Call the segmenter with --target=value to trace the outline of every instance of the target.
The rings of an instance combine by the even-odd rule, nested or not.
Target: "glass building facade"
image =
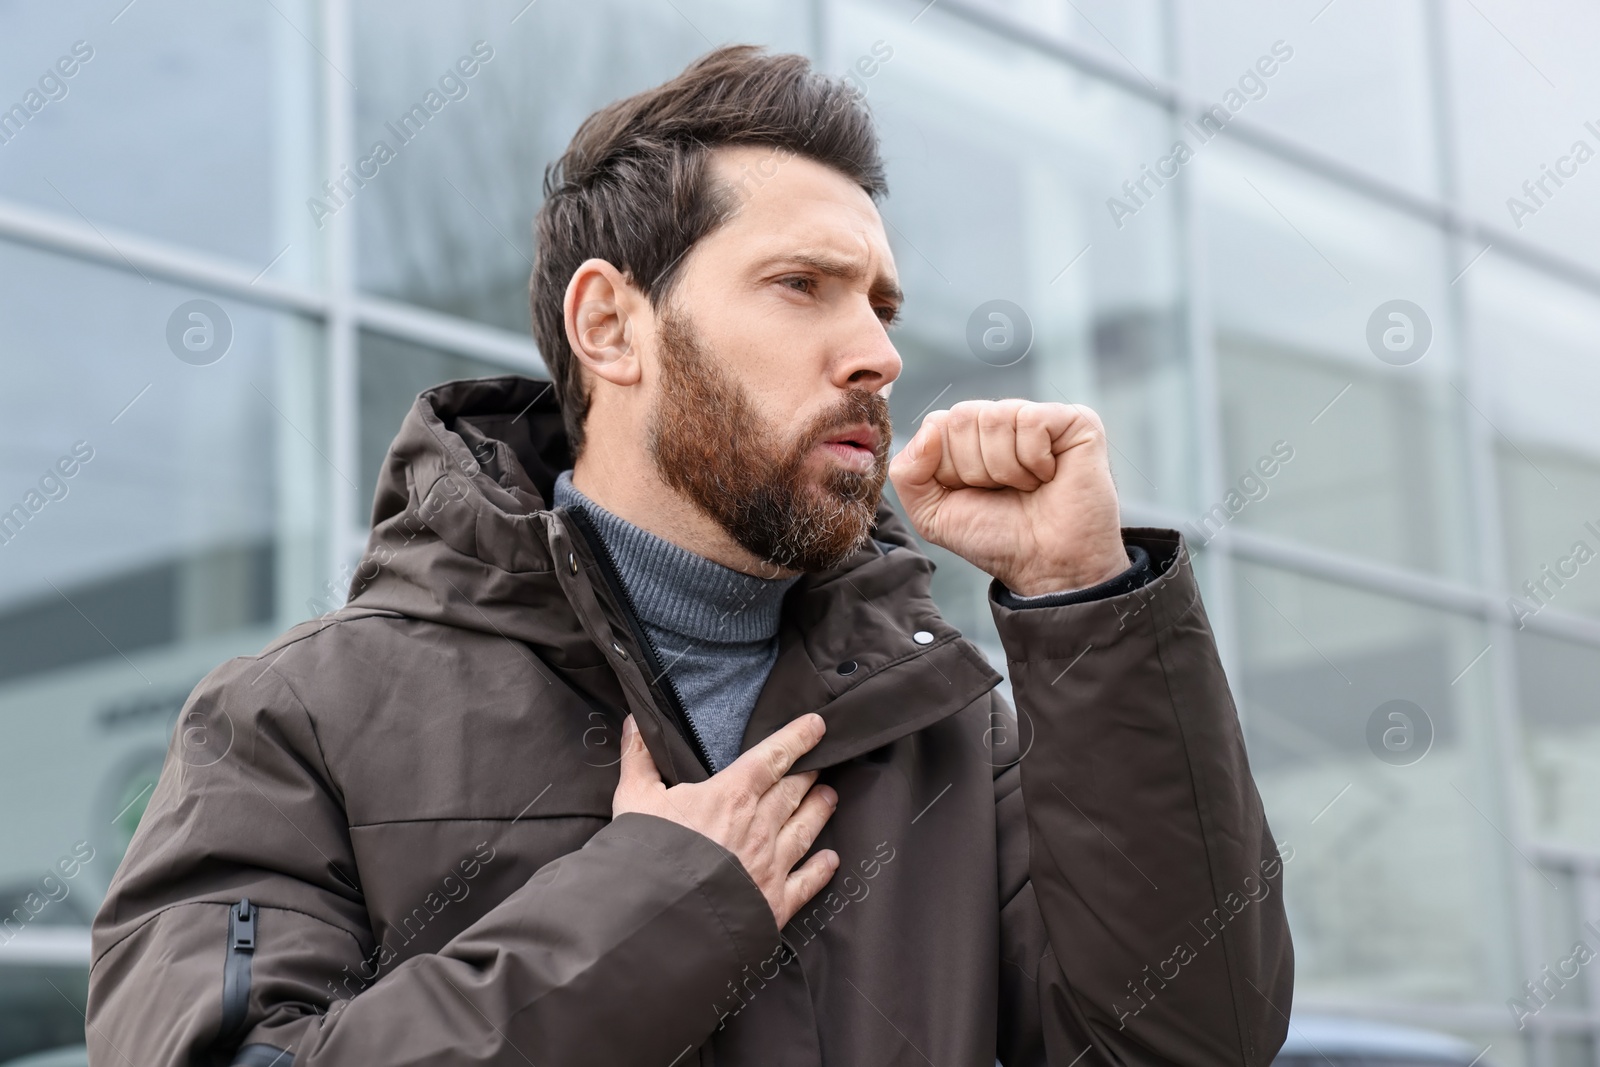
[[[895,338],[906,367],[891,396],[899,446],[925,411],[969,398],[1015,396],[1089,403],[1106,417],[1126,522],[1187,531],[1285,869],[1297,958],[1296,1011],[1405,1022],[1469,1037],[1494,1065],[1600,1065],[1600,971],[1573,960],[1578,942],[1600,955],[1600,162],[1600,72],[1587,55],[1600,15],[1576,5],[1520,7],[1508,0],[828,0],[754,4],[720,0],[498,0],[448,7],[411,0],[113,0],[0,7],[0,538],[0,905],[19,919],[0,933],[0,1056],[76,1040],[58,1002],[82,998],[87,922],[141,813],[188,691],[215,664],[343,601],[385,449],[416,392],[440,380],[541,369],[525,300],[542,172],[593,108],[669,77],[714,44],[747,41],[802,54],[859,85],[880,123],[891,189],[882,211],[909,303]],[[941,609],[1003,667],[979,572],[934,549]],[[967,341],[998,299],[1032,344],[1003,358]]]

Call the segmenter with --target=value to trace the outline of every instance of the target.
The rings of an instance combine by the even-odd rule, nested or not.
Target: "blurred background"
[[[899,446],[925,412],[966,398],[1016,396],[1089,403],[1106,416],[1128,524],[1178,526],[1190,539],[1284,868],[1297,959],[1296,1018],[1411,1026],[1458,1037],[1459,1064],[1600,1065],[1600,779],[1600,234],[1600,13],[1593,4],[1504,0],[727,0],[495,0],[450,6],[407,0],[114,0],[0,3],[0,797],[0,1060],[81,1040],[88,922],[147,800],[184,698],[210,668],[341,602],[361,547],[380,458],[417,391],[448,379],[543,369],[530,337],[526,289],[542,171],[595,107],[668,78],[713,45],[748,41],[802,54],[860,87],[881,126],[891,189],[882,209],[909,304],[895,337],[906,367],[891,396]],[[1003,668],[980,573],[937,551],[940,607]],[[1339,1028],[1290,1035],[1328,1057]],[[1385,1064],[1411,1060],[1377,1043],[1362,1063]]]

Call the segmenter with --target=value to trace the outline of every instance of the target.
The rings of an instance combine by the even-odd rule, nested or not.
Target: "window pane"
[[[73,889],[92,910],[138,820],[181,704],[200,677],[229,656],[257,651],[280,629],[300,619],[323,557],[326,485],[333,475],[325,460],[318,333],[303,321],[224,298],[175,315],[202,294],[0,244],[0,273],[11,281],[0,296],[9,356],[0,365],[0,403],[8,443],[0,459],[0,668],[0,806],[29,815],[0,824],[0,884],[32,879],[83,841],[96,853]]]
[[[1600,420],[1595,419],[1594,402],[1600,395],[1600,299],[1540,272],[1488,257],[1471,273],[1474,323],[1487,362],[1492,408],[1479,417],[1491,420],[1505,520],[1507,594],[1522,617],[1538,614],[1546,606],[1600,616]]]
[[[1519,861],[1498,833],[1507,826],[1495,800],[1497,785],[1483,773],[1493,749],[1489,703],[1490,657],[1473,663],[1489,642],[1481,623],[1265,567],[1240,564],[1236,592],[1243,664],[1238,688],[1254,772],[1276,839],[1294,850],[1285,872],[1285,892],[1296,943],[1296,1001],[1398,1003],[1496,1003],[1503,1000],[1516,967],[1508,933],[1507,864]]]
[[[1186,61],[1192,73],[1187,88],[1208,105],[1220,105],[1242,122],[1264,127],[1327,158],[1423,194],[1438,194],[1428,39],[1430,35],[1425,0],[1345,0],[1292,5],[1270,0],[1206,0],[1197,4],[1176,4],[1186,38]]]
[[[1227,497],[1203,505],[1204,518],[1191,536],[1202,542],[1230,523],[1396,566],[1468,579],[1474,574],[1459,420],[1464,401],[1453,383],[1458,353],[1448,309],[1442,242],[1435,232],[1256,154],[1219,144],[1197,163],[1202,184],[1205,248],[1221,384]]]
[[[1595,699],[1600,690],[1600,648],[1525,631],[1517,634],[1516,643],[1525,750],[1530,763],[1534,827],[1539,834],[1560,844],[1591,849],[1600,848],[1600,777],[1594,770],[1600,763],[1600,708]]]
[[[318,77],[334,76],[302,33],[315,40],[317,19],[311,0],[278,0],[273,4],[220,4],[194,0],[126,5],[28,4],[8,8],[0,41],[0,69],[9,71],[0,121],[0,193],[80,225],[86,219],[99,229],[124,230],[235,259],[252,272],[272,266],[267,277],[289,279],[308,277],[318,258],[316,230],[303,202],[315,189],[317,121],[313,93]]]
[[[1469,211],[1492,226],[1592,267],[1600,263],[1600,201],[1593,157],[1600,143],[1589,124],[1598,118],[1592,105],[1600,86],[1600,70],[1593,61],[1593,42],[1600,37],[1600,10],[1585,4],[1532,4],[1511,0],[1475,0],[1470,4],[1440,4],[1448,29],[1453,138],[1460,159],[1462,196]],[[1579,141],[1587,145],[1587,154],[1573,152]]]

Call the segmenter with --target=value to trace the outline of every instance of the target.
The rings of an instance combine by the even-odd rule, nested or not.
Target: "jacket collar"
[[[570,452],[553,389],[547,380],[510,376],[445,383],[421,394],[403,422],[380,472],[367,555],[352,584],[350,607],[385,609],[525,644],[547,674],[554,671],[602,708],[628,704],[666,777],[695,781],[705,774],[687,741],[670,724],[644,673],[626,610],[600,576],[594,550],[561,510],[548,508],[555,477],[570,465]],[[831,570],[803,574],[784,598],[778,659],[753,709],[745,740],[750,744],[806,711],[818,711],[829,724],[824,740],[797,765],[801,770],[825,767],[863,754],[962,709],[1001,680],[980,652],[939,616],[929,589],[934,566],[886,499],[879,504],[874,538],[895,547],[886,551],[873,540]]]

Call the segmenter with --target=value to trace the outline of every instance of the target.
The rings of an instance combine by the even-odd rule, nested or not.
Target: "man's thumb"
[[[919,498],[928,491],[942,459],[942,435],[936,420],[926,419],[907,444],[891,461],[889,473],[903,504],[910,505],[906,497]]]
[[[622,751],[619,788],[627,784],[659,784],[661,780],[658,769],[644,742],[633,715],[629,714],[624,720],[621,744]]]

